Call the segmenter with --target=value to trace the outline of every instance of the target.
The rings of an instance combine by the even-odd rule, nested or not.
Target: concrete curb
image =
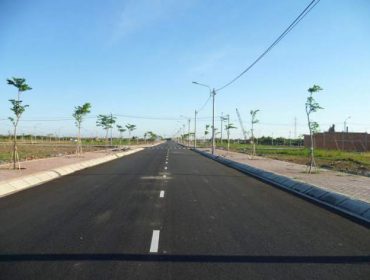
[[[40,172],[33,174],[17,179],[11,179],[1,182],[0,183],[0,198],[6,196],[10,195],[23,190],[39,185],[52,180],[75,172],[84,169],[104,163],[109,161],[129,155],[143,150],[145,148],[137,148],[135,149],[106,156],[99,158],[93,159],[69,165],[59,167],[51,170]]]
[[[369,227],[370,225],[370,204],[363,201],[358,200],[339,194],[325,190],[313,185],[295,180],[290,178],[244,164],[234,161],[202,151],[193,148],[192,150],[206,157],[214,160],[227,166],[252,176],[260,180],[268,183],[272,185],[293,193],[308,200],[316,203],[357,221]]]

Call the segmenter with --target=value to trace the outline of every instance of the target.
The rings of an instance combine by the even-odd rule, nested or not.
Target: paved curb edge
[[[251,166],[227,159],[221,156],[213,155],[209,153],[195,149],[192,150],[206,157],[214,160],[218,162],[259,179],[272,185],[293,193],[321,205],[334,210],[367,226],[370,227],[370,204],[363,201],[358,200],[339,194],[322,189],[316,186],[291,179],[291,178],[260,169]]]
[[[28,175],[18,179],[11,179],[0,182],[0,198],[10,195],[29,188],[33,187],[75,172],[84,169],[104,163],[116,159],[138,152],[143,150],[145,148],[137,148],[135,149],[106,156],[99,158],[93,159],[59,167],[51,170],[45,171],[40,172]]]

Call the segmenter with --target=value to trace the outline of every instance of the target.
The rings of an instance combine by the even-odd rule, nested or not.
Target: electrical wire
[[[231,85],[232,84],[247,72],[255,65],[269,52],[298,24],[315,6],[321,1],[319,0],[312,0],[310,3],[299,15],[284,31],[263,53],[259,56],[258,56],[256,60],[251,64],[243,71],[233,79],[232,80],[216,90],[218,92]]]
[[[209,96],[206,101],[200,108],[200,109],[197,110],[197,114],[198,113],[203,110],[208,103],[211,98],[211,96]]]

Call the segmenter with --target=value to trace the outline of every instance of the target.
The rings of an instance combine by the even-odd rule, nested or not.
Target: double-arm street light
[[[207,87],[209,90],[210,94],[212,98],[212,154],[214,154],[215,148],[215,118],[214,114],[215,102],[215,97],[216,93],[215,89],[212,89],[207,85],[193,81],[192,83],[200,86]]]

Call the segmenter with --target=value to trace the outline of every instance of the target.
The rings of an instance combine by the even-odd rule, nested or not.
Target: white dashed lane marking
[[[150,251],[148,252],[153,253],[157,253],[158,251],[159,242],[160,230],[153,230],[152,238],[150,247]]]
[[[160,198],[163,198],[165,193],[162,189],[160,192]]]

